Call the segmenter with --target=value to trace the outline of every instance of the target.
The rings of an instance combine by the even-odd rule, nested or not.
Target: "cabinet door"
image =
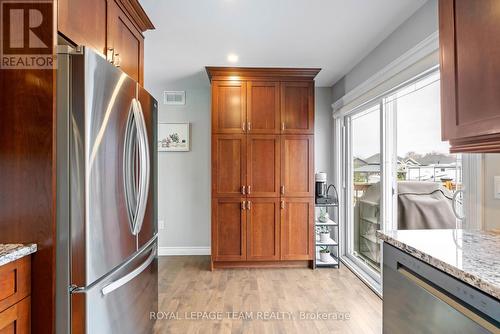
[[[279,82],[261,82],[249,81],[247,84],[247,123],[249,133],[262,134],[280,134],[280,119]]]
[[[314,134],[314,82],[281,82],[281,111],[282,133],[289,134]]]
[[[280,239],[280,203],[279,198],[250,198],[247,202],[247,260],[279,260],[280,256],[280,249],[279,245]]]
[[[240,197],[243,193],[243,186],[246,185],[246,140],[245,135],[214,135],[212,145],[212,195],[215,197]]]
[[[244,209],[243,203],[244,199],[240,198],[214,198],[212,206],[212,251],[213,261],[237,261],[246,259],[246,226],[247,210]]]
[[[246,83],[241,81],[214,81],[212,84],[212,131],[215,133],[228,133],[235,134],[245,133],[246,129]]]
[[[483,135],[500,134],[500,79],[500,29],[500,11],[498,11],[498,0],[483,0],[479,1],[461,0],[441,0],[439,4],[441,69],[441,83],[442,135],[445,140],[450,140]]]
[[[58,31],[75,44],[88,46],[105,55],[106,43],[106,37],[107,29],[106,24],[107,0],[60,0],[57,2],[58,8]]]
[[[247,187],[246,191],[249,197],[279,197],[280,177],[280,135],[249,135],[247,138]]]
[[[283,135],[281,138],[282,145],[281,152],[282,158],[281,167],[281,195],[288,197],[314,197],[314,177],[313,173],[314,169],[314,149],[313,145],[314,140],[314,136],[295,135]]]
[[[311,198],[282,198],[281,221],[281,260],[309,260],[313,259],[313,242],[314,235],[313,230],[314,208],[314,200]]]
[[[111,0],[109,2],[108,19],[108,47],[113,49],[116,56],[119,60],[119,65],[121,69],[131,77],[142,85],[143,85],[143,60],[144,38],[139,30],[137,29],[115,1]]]
[[[1,312],[0,313],[0,333],[5,334],[27,333],[31,333],[30,326],[30,297],[28,296],[19,302]]]

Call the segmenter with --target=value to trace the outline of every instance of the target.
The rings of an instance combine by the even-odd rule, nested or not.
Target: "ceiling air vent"
[[[164,104],[167,105],[185,105],[185,91],[164,91]]]

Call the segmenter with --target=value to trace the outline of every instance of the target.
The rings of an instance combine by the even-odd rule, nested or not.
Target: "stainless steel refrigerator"
[[[156,185],[156,129],[157,101],[135,81],[90,48],[59,46],[57,55],[56,172],[57,265],[56,284],[56,333],[135,333],[151,333],[154,323],[149,313],[157,311],[158,295]]]

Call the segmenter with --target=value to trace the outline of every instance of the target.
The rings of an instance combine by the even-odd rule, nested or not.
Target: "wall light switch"
[[[494,198],[496,199],[500,199],[500,176],[494,176]]]
[[[158,228],[161,230],[165,229],[165,224],[164,220],[159,220],[158,223]]]

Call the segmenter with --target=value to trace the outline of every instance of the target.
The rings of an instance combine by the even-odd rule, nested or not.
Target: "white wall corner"
[[[211,253],[211,249],[209,246],[205,247],[163,247],[159,246],[158,249],[158,255],[161,256],[187,255],[210,255]]]

